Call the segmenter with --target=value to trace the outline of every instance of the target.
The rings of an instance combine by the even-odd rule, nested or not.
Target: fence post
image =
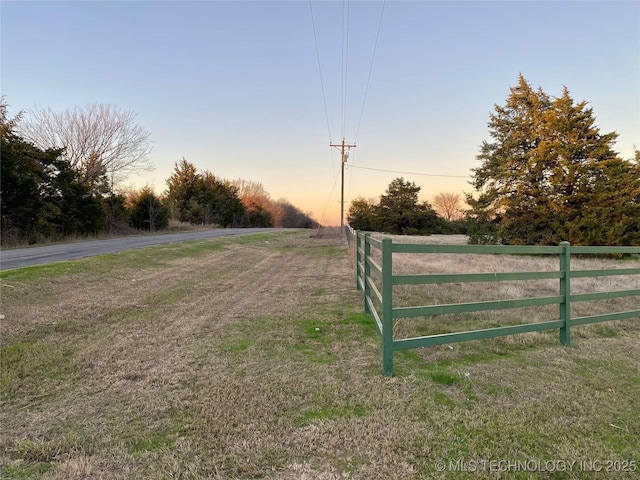
[[[560,294],[563,298],[562,302],[560,305],[560,320],[564,322],[564,326],[560,328],[560,343],[565,346],[570,346],[570,333],[571,311],[570,297],[571,293],[570,282],[571,277],[570,254],[570,242],[561,242],[562,251],[560,255],[560,270],[563,274],[560,280]]]
[[[347,241],[347,245],[349,260],[353,263],[352,251],[353,245],[352,233],[350,228],[348,224],[347,224],[343,226],[344,233]]]
[[[361,256],[360,249],[362,245],[361,239],[361,235],[359,231],[355,231],[355,239],[356,237],[355,246],[356,251],[355,256],[355,263],[356,269],[355,267],[356,279],[356,289],[361,291],[362,287],[360,285],[360,272],[361,274],[360,268]]]
[[[364,313],[371,314],[368,303],[368,300],[370,296],[370,287],[368,281],[370,274],[370,270],[371,268],[368,262],[371,254],[371,246],[369,242],[370,233],[365,233],[363,239],[364,245],[363,272],[363,276],[362,280],[364,293]]]
[[[383,353],[383,375],[389,376],[393,375],[393,320],[392,316],[393,310],[393,298],[392,294],[393,288],[392,282],[393,276],[392,271],[392,239],[385,237],[382,241],[382,318],[383,331],[382,333]]]

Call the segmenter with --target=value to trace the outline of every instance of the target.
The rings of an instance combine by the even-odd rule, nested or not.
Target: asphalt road
[[[0,250],[0,271],[5,270],[45,264],[76,259],[91,256],[139,248],[183,241],[212,238],[222,236],[254,233],[259,232],[268,232],[274,230],[266,228],[243,228],[241,229],[218,229],[169,234],[161,234],[118,238],[105,240],[87,241],[5,250]]]

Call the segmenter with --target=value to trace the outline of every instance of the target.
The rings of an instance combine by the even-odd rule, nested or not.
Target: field
[[[271,479],[593,478],[637,478],[640,474],[640,322],[636,319],[573,329],[572,348],[561,347],[554,331],[396,353],[395,377],[382,377],[380,341],[372,320],[362,314],[362,302],[341,232],[290,231],[170,245],[1,273],[2,390],[0,400],[0,462],[3,478],[78,479],[82,478]],[[400,300],[410,302],[426,295],[447,295],[443,292],[401,292]],[[398,334],[414,333],[423,326],[400,324]],[[504,295],[517,295],[525,286],[504,286]],[[410,271],[416,264],[408,258],[397,267]],[[466,268],[488,268],[468,262]]]

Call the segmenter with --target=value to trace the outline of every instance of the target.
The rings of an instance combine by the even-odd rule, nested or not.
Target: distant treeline
[[[158,196],[150,187],[118,194],[115,188],[119,178],[145,162],[147,134],[131,123],[132,115],[100,106],[91,106],[87,109],[68,112],[62,117],[46,111],[40,115],[51,115],[42,125],[56,127],[55,121],[59,121],[59,131],[65,131],[67,144],[61,148],[44,147],[48,141],[55,144],[65,139],[33,124],[21,125],[23,113],[9,119],[4,97],[0,103],[1,244],[8,245],[53,241],[76,236],[95,235],[104,232],[115,234],[134,233],[141,230],[158,230],[167,228],[171,219],[183,223],[224,227],[278,227],[311,228],[317,226],[317,221],[284,199],[273,201],[259,183],[241,180],[231,181],[219,178],[209,171],[199,172],[194,165],[183,159],[175,164],[175,171],[167,181],[167,190]],[[97,127],[88,132],[78,131],[91,122]],[[132,157],[131,161],[113,154],[115,150]],[[125,149],[122,144],[128,141],[138,143]]]

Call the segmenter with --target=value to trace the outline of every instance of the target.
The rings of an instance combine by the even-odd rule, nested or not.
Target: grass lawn
[[[1,478],[82,479],[87,478],[266,479],[594,478],[640,478],[640,322],[636,319],[576,328],[571,348],[561,347],[554,331],[395,353],[395,377],[382,377],[380,340],[372,320],[361,313],[362,305],[342,234],[311,235],[309,231],[287,231],[168,245],[1,273],[1,334],[0,451]]]

